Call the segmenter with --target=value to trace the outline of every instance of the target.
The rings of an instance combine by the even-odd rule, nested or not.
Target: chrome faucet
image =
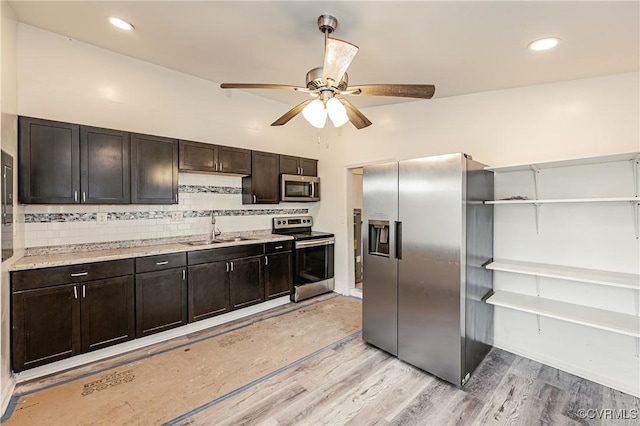
[[[216,226],[216,218],[214,213],[212,211],[211,216],[211,229],[212,227],[211,234],[211,240],[214,240],[221,235],[221,231]]]

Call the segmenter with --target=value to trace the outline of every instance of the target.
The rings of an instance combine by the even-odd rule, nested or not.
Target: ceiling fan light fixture
[[[550,38],[545,38],[533,41],[528,46],[529,49],[535,51],[541,51],[551,49],[555,47],[559,44],[560,40],[559,38],[552,37]]]
[[[346,109],[342,103],[336,98],[330,98],[326,103],[326,107],[328,115],[332,122],[335,127],[340,127],[348,122],[349,120]]]
[[[325,126],[327,118],[327,111],[325,108],[323,101],[319,99],[316,99],[311,102],[302,110],[302,114],[305,119],[313,126],[317,128],[322,128]]]

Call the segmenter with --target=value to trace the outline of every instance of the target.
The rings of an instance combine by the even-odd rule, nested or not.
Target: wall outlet
[[[181,211],[175,211],[171,213],[171,219],[174,221],[182,221],[183,219],[183,212]]]
[[[98,224],[103,224],[107,222],[108,218],[108,214],[104,212],[100,213],[97,213],[96,215],[96,219]]]

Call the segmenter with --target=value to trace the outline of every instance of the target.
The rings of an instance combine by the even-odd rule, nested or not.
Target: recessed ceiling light
[[[556,47],[560,41],[560,38],[544,38],[531,42],[528,46],[529,50],[539,51],[546,50]]]
[[[133,29],[135,27],[128,22],[120,18],[114,17],[109,17],[109,22],[113,25],[123,30],[129,31]]]

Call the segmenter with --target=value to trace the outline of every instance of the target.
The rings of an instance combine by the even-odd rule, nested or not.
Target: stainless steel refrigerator
[[[493,332],[493,307],[482,300],[492,291],[492,274],[482,266],[493,257],[493,207],[482,202],[493,198],[493,174],[484,170],[484,166],[464,154],[449,154],[364,167],[363,186],[364,251],[363,304],[363,337],[365,341],[386,351],[409,363],[456,385],[462,385],[491,348]]]

